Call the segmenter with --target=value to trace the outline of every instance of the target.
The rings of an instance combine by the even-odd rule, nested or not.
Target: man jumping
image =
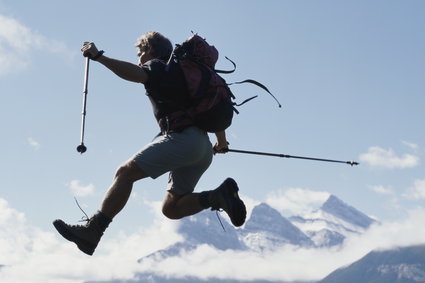
[[[162,208],[163,215],[171,219],[178,219],[195,214],[205,209],[217,210],[222,209],[228,214],[232,223],[237,227],[244,224],[246,217],[246,207],[238,195],[239,189],[234,179],[228,178],[219,186],[213,190],[195,193],[194,189],[201,176],[207,169],[212,161],[213,154],[226,152],[228,145],[224,131],[216,133],[217,141],[213,147],[206,132],[195,126],[193,122],[188,120],[184,123],[179,123],[179,128],[170,131],[165,127],[161,127],[161,135],[146,146],[118,168],[113,182],[105,196],[99,210],[89,219],[85,225],[70,225],[59,219],[52,222],[56,229],[66,239],[75,243],[81,251],[89,255],[93,254],[104,232],[114,218],[125,206],[130,196],[134,182],[147,177],[156,178],[169,171],[169,179],[166,193]],[[107,57],[92,42],[85,42],[81,50],[83,55],[102,64],[121,78],[133,82],[145,84],[146,93],[152,104],[155,117],[157,121],[164,120],[169,114],[174,112],[189,99],[186,83],[182,73],[177,73],[172,79],[168,78],[164,87],[167,62],[173,50],[171,41],[158,32],[148,32],[140,37],[136,43],[138,51],[139,65]]]

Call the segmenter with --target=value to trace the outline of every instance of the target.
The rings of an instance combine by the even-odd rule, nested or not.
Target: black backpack
[[[170,58],[167,63],[167,68],[174,64],[178,64],[185,77],[190,99],[190,106],[175,113],[170,113],[170,121],[179,119],[174,118],[183,115],[187,116],[198,127],[208,132],[214,133],[222,131],[226,129],[231,125],[234,113],[239,113],[235,108],[258,96],[251,97],[239,104],[232,102],[235,98],[227,83],[218,73],[231,73],[235,71],[237,65],[227,57],[225,58],[233,64],[233,70],[226,71],[214,69],[218,58],[219,53],[214,46],[207,43],[206,40],[196,34],[194,34],[184,42],[176,45]],[[252,83],[266,90],[277,102],[280,108],[281,105],[265,86],[251,79],[233,83],[231,84]],[[169,129],[178,128],[178,122],[168,125]]]

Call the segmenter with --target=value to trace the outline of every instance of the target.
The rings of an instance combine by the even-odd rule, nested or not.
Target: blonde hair
[[[151,31],[146,33],[139,37],[135,44],[141,51],[146,51],[149,47],[152,48],[152,55],[157,58],[162,59],[168,59],[171,55],[173,48],[171,41],[160,33],[155,31]]]

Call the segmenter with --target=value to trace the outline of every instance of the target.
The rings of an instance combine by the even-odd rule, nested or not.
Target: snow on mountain
[[[251,216],[242,229],[236,229],[225,220],[221,220],[224,230],[221,226],[220,221],[217,216],[209,211],[204,211],[193,216],[182,219],[178,231],[184,238],[184,242],[179,242],[163,250],[157,251],[146,258],[154,258],[157,260],[172,256],[177,256],[182,252],[186,252],[194,249],[201,244],[207,244],[219,250],[246,250],[248,249],[260,252],[266,250],[272,250],[285,244],[298,245],[296,246],[310,247],[314,245],[312,240],[298,228],[276,210],[265,203],[261,203],[253,209]]]
[[[306,215],[290,217],[289,220],[309,237],[314,242],[316,246],[332,246],[341,244],[347,236],[354,234],[361,234],[371,226],[376,221],[353,207],[345,203],[332,194],[325,203],[317,210]]]
[[[244,281],[229,279],[224,279],[214,278],[203,280],[205,279],[200,279],[196,277],[171,278],[153,273],[146,273],[144,274],[138,274],[137,278],[128,280],[118,280],[120,279],[109,281],[97,281],[83,282],[86,283],[201,283],[199,282],[206,283],[245,283],[248,281]],[[314,282],[299,281],[293,282],[278,281],[262,280],[250,280],[249,283],[316,283]]]
[[[327,201],[322,206],[321,210],[330,214],[346,222],[362,228],[366,229],[375,221],[353,207],[348,205],[332,194]]]
[[[184,237],[184,241],[176,243],[168,248],[156,252],[146,257],[159,260],[195,249],[202,244],[207,244],[219,250],[250,250],[260,252],[267,250],[273,250],[283,245],[288,244],[304,247],[328,247],[341,244],[348,235],[362,233],[375,221],[353,207],[346,204],[335,196],[331,195],[319,210],[303,216],[295,216],[288,219],[281,215],[278,211],[267,204],[262,203],[254,207],[251,216],[247,221],[243,228],[236,229],[224,219],[219,220],[217,215],[209,211],[204,211],[193,216],[182,219],[178,232]],[[223,226],[221,227],[220,220]]]
[[[348,235],[362,233],[376,221],[356,209],[346,204],[335,196],[331,196],[318,210],[306,215],[285,218],[278,211],[267,204],[262,203],[254,207],[250,217],[242,228],[236,228],[227,221],[227,217],[221,218],[222,227],[216,213],[209,211],[204,211],[193,216],[182,219],[178,230],[184,240],[142,258],[137,262],[142,263],[159,262],[175,257],[184,257],[197,249],[202,245],[207,245],[221,251],[229,250],[246,251],[261,253],[265,251],[273,251],[285,245],[291,245],[301,247],[328,247],[341,244]],[[163,275],[147,272],[137,274],[135,281],[124,281],[137,283],[142,282],[199,282],[199,278],[188,277],[179,279],[163,277]],[[380,272],[392,272],[401,266],[387,264],[380,267]],[[203,282],[221,282],[226,283],[239,281],[214,278]],[[407,272],[413,273],[419,277],[416,265],[408,266]],[[332,282],[350,282],[348,281],[328,281]],[[256,283],[261,281],[251,281]]]
[[[320,283],[337,283],[341,282],[348,283],[368,282],[381,283],[408,283],[425,282],[425,245],[419,245],[383,251],[372,251],[358,261],[344,268],[338,269],[319,282]]]
[[[337,232],[326,229],[321,229],[323,230],[315,231],[307,231],[306,233],[314,243],[317,247],[329,247],[338,245],[342,244],[345,239],[345,237],[341,234]]]
[[[181,253],[190,251],[196,249],[199,245],[206,244],[214,247],[219,250],[225,250],[229,249],[236,250],[243,250],[248,249],[240,239],[236,229],[225,220],[218,220],[220,216],[210,212],[211,211],[204,211],[193,216],[187,217],[182,219],[178,231],[184,238],[184,242],[178,242],[165,249],[157,251],[143,258],[139,259],[139,263],[146,259],[153,259],[159,261],[168,257],[178,256]],[[223,227],[221,226],[220,221],[221,221]]]
[[[220,218],[219,214],[213,213],[210,211],[204,211],[196,215],[182,219],[178,232],[184,236],[186,242],[197,245],[202,244],[208,244],[220,250],[225,250],[229,249],[238,250],[242,250],[247,248],[240,240],[236,229],[225,220]],[[221,226],[220,222],[222,223],[223,227]]]
[[[246,245],[252,249],[259,251],[266,249],[271,249],[284,244],[289,244],[303,246],[312,246],[313,243],[310,238],[277,211],[265,203],[262,203],[254,208],[251,217],[246,223],[244,228],[240,232],[242,240]]]

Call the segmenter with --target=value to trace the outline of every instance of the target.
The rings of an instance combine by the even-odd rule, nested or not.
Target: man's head
[[[143,53],[147,54],[148,53],[150,57],[159,59],[168,60],[172,52],[173,48],[172,44],[169,39],[162,35],[161,33],[153,31],[146,33],[140,37],[138,39],[135,45],[138,49],[138,57],[142,56]],[[144,63],[146,62],[141,62]]]

